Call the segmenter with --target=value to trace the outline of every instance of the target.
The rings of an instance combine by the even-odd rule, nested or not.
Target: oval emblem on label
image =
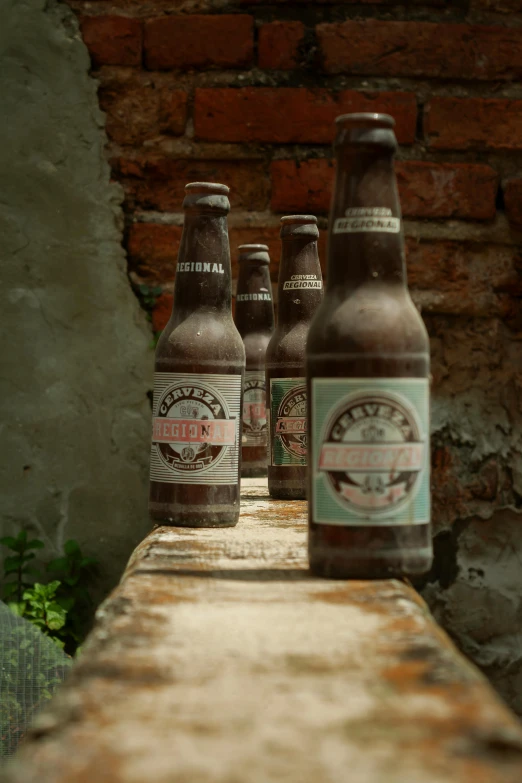
[[[159,401],[158,414],[153,421],[153,443],[157,444],[159,455],[163,462],[171,469],[187,473],[195,473],[204,471],[221,460],[228,446],[233,446],[236,441],[236,422],[229,418],[228,406],[222,396],[214,390],[198,384],[180,384],[166,390]]]
[[[352,511],[367,516],[387,515],[396,512],[409,503],[419,487],[419,479],[425,463],[425,447],[422,430],[416,411],[409,401],[400,394],[384,392],[373,394],[358,392],[345,398],[329,419],[320,451],[318,468],[327,474],[330,486],[338,500]]]
[[[301,459],[307,456],[306,385],[291,388],[282,399],[278,408],[275,430],[275,436],[280,438],[281,443],[286,452]]]

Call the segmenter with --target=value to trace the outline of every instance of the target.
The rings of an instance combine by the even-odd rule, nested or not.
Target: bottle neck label
[[[395,234],[400,233],[400,219],[396,217],[347,217],[335,219],[333,226],[333,234],[348,233],[381,232]]]
[[[313,468],[312,495],[313,522],[346,526],[389,526],[423,524],[430,522],[429,463],[429,379],[409,378],[313,378],[312,385]]]
[[[270,434],[271,440],[271,465],[276,466],[307,466],[307,399],[305,378],[300,378],[272,378],[270,382],[270,419],[273,429]]]
[[[283,291],[289,290],[322,289],[322,280],[315,274],[296,274],[291,276],[289,280],[284,281],[283,286]]]
[[[246,371],[244,383],[243,414],[242,447],[259,447],[267,444],[266,392],[266,385],[264,373],[257,371]]]
[[[177,272],[187,272],[210,273],[224,274],[223,263],[201,262],[178,262],[177,267]]]
[[[156,373],[154,388],[152,448],[151,459],[151,480],[169,483],[206,484],[238,484],[239,431],[240,413],[241,375]]]
[[[256,293],[236,294],[236,302],[249,301],[272,301],[272,297],[271,293],[259,292],[261,293]]]

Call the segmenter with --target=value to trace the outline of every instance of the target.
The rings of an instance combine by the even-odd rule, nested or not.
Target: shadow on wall
[[[0,535],[17,534],[22,527],[46,543],[46,556],[56,556],[67,539],[76,539],[85,553],[100,559],[100,577],[95,590],[98,601],[116,583],[130,553],[149,528],[146,508],[150,415],[147,393],[152,385],[151,333],[129,285],[122,242],[121,190],[109,182],[110,171],[104,155],[106,138],[94,81],[88,76],[90,61],[73,12],[54,0],[6,0],[2,3],[0,91],[2,116],[10,119],[0,124],[0,168],[2,172],[2,204],[0,222],[2,258],[1,330],[10,337],[0,385],[2,419],[5,423],[0,461],[0,491],[3,500],[0,522]]]

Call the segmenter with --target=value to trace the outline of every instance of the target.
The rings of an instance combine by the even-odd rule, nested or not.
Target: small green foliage
[[[153,338],[151,342],[151,348],[156,350],[157,344],[162,333],[162,329],[158,331],[154,331],[153,334]]]
[[[41,549],[44,547],[44,543],[37,539],[28,541],[27,531],[22,530],[16,538],[9,536],[0,539],[0,543],[11,550],[16,554],[8,556],[4,559],[4,578],[15,575],[15,581],[8,582],[4,587],[3,596],[5,600],[15,597],[18,602],[22,601],[22,596],[24,589],[30,586],[33,581],[28,581],[28,575],[38,575],[38,570],[28,566],[28,563],[35,558],[35,553],[28,550]]]
[[[53,580],[48,583],[29,581],[31,575],[41,576],[39,571],[26,565],[36,556],[28,550],[44,548],[44,543],[38,540],[27,541],[27,531],[23,531],[16,537],[4,537],[0,542],[16,554],[4,557],[4,577],[9,581],[3,581],[2,598],[14,613],[30,621],[68,653],[73,654],[84,637],[92,615],[92,600],[87,586],[98,562],[95,558],[84,556],[77,542],[69,539],[64,545],[62,555],[46,564],[46,571]]]
[[[154,307],[156,300],[163,292],[163,288],[160,286],[150,286],[142,284],[138,286],[139,298],[145,310],[151,311]]]

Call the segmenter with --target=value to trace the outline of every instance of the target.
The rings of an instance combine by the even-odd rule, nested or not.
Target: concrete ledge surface
[[[4,780],[15,783],[271,783],[522,783],[522,728],[480,673],[459,654],[414,590],[400,581],[338,582],[312,578],[306,570],[306,503],[270,501],[264,480],[244,481],[242,515],[238,528],[221,530],[158,528],[137,548],[119,585],[98,612],[97,623],[66,686],[37,723]]]

